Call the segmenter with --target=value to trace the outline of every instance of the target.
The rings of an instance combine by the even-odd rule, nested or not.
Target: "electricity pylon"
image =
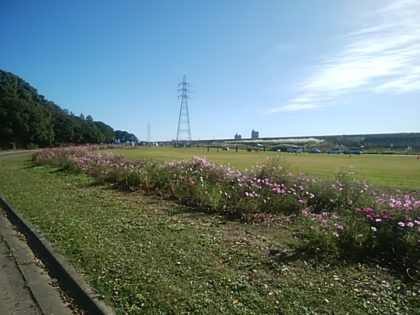
[[[176,146],[189,146],[191,143],[191,136],[190,123],[188,107],[188,98],[189,98],[188,94],[189,90],[188,89],[189,85],[186,80],[186,76],[184,74],[182,82],[177,85],[179,86],[178,93],[178,98],[181,98],[181,102],[179,115],[178,126],[176,141]]]
[[[150,123],[148,120],[147,131],[147,140],[149,146],[151,143],[151,128]]]

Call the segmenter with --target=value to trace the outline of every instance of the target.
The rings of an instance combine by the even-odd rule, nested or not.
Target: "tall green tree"
[[[8,148],[14,145],[18,147],[25,147],[35,145],[44,147],[45,146],[59,145],[63,144],[110,143],[114,141],[116,135],[113,128],[103,122],[95,121],[91,115],[80,114],[80,116],[76,116],[70,110],[64,110],[59,106],[53,102],[46,99],[43,95],[39,95],[36,89],[22,79],[12,73],[0,70],[0,147],[4,148]],[[133,141],[137,141],[136,136],[125,131],[118,131],[122,142]]]
[[[136,142],[138,141],[136,136],[133,134],[129,133],[126,131],[116,130],[115,133],[115,139],[122,143],[131,142]]]
[[[41,107],[34,104],[27,100],[14,97],[2,97],[0,100],[0,140],[2,147],[7,147],[15,145],[19,147],[26,147],[30,145],[45,146],[51,145],[54,141],[54,136],[53,127],[50,114]]]
[[[94,122],[96,126],[100,131],[102,135],[102,143],[111,143],[114,141],[115,137],[115,133],[112,127],[111,127],[103,122],[99,121],[95,121],[97,122]]]

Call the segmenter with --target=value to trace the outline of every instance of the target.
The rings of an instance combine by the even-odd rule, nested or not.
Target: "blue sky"
[[[177,97],[177,85],[185,74],[192,90],[189,106],[192,139],[232,138],[236,132],[250,138],[252,128],[258,130],[262,137],[405,132],[420,132],[420,1],[414,0],[288,0],[253,0],[127,1],[107,0],[0,0],[0,68],[17,74],[37,88],[39,93],[76,114],[89,114],[113,127],[135,133],[141,139],[146,139],[149,120],[152,140],[170,140],[176,137],[180,101]]]

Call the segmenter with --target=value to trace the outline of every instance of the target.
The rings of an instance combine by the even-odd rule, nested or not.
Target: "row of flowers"
[[[34,157],[36,164],[48,164],[70,171],[87,173],[100,182],[108,182],[130,190],[140,190],[178,200],[183,203],[200,207],[212,211],[252,217],[259,213],[272,213],[295,214],[305,222],[305,234],[309,245],[342,255],[347,252],[363,254],[374,251],[388,252],[393,255],[397,252],[414,258],[419,258],[420,246],[420,201],[413,196],[397,190],[391,193],[379,193],[372,187],[349,172],[339,172],[333,182],[321,181],[302,174],[291,174],[279,159],[273,159],[244,172],[228,167],[213,164],[203,157],[195,157],[190,160],[163,162],[148,160],[132,160],[91,147],[52,148],[38,153]]]

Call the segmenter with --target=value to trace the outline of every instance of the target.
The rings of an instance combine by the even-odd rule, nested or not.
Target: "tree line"
[[[63,109],[53,102],[48,100],[42,95],[38,94],[36,89],[19,77],[12,73],[0,70],[0,148],[14,148],[45,147],[69,144],[88,144],[111,143],[118,139],[121,143],[130,142],[137,142],[136,136],[126,131],[118,130],[114,131],[112,127],[101,121],[95,121],[90,114],[85,117],[82,113],[78,116],[67,110]]]

